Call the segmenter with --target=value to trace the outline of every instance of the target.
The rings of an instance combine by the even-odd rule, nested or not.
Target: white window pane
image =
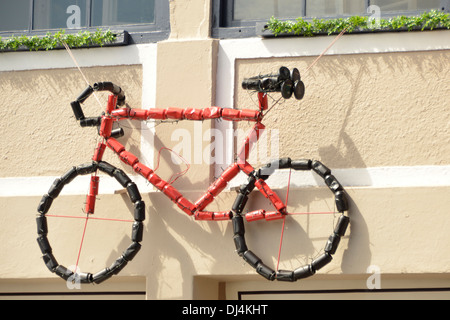
[[[92,17],[92,26],[99,26],[124,25],[137,24],[147,24],[154,23],[155,19],[155,0],[93,0]]]
[[[30,0],[13,0],[15,1],[7,0],[0,0],[0,31],[28,30],[30,18]]]
[[[398,1],[388,0],[371,0],[371,4],[379,6],[381,10],[381,12],[386,11],[384,12],[407,11],[424,11],[432,9],[439,9],[441,1],[439,0],[402,0]]]
[[[234,0],[234,16],[233,20],[249,20],[268,19],[273,16],[280,18],[296,18],[303,15],[303,1],[299,0]]]
[[[86,0],[35,0],[34,5],[34,29],[77,29],[82,27],[86,27]]]
[[[306,0],[306,17],[327,17],[349,15],[360,15],[366,13],[366,1],[362,0]]]

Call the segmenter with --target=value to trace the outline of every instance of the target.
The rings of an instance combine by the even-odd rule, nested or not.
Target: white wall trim
[[[42,177],[24,177],[2,178],[0,180],[0,197],[21,197],[42,196],[46,194],[54,182],[59,176],[46,176]],[[89,175],[78,177],[65,187],[61,193],[61,195],[87,195],[89,189],[91,176]],[[114,178],[107,176],[99,176],[101,177],[99,185],[99,194],[113,194],[123,189],[121,185]],[[137,185],[141,193],[144,193],[153,191],[153,187],[143,178],[139,176],[129,176]]]
[[[445,187],[450,186],[450,166],[407,166],[403,167],[385,167],[363,168],[337,169],[332,170],[332,173],[344,187],[398,188],[399,187]],[[325,186],[323,179],[311,171],[296,171],[292,170],[290,188],[316,187]],[[286,188],[289,180],[289,170],[278,170],[270,176],[267,182],[272,188],[279,189]],[[247,181],[247,176],[241,173],[232,183],[231,187],[235,187]]]
[[[450,187],[450,165],[446,166],[388,167],[337,169],[331,171],[345,188],[357,187],[386,188],[431,187]],[[15,178],[0,178],[0,197],[42,196],[46,194],[56,177],[19,177]],[[325,185],[322,179],[310,171],[292,171],[290,188],[320,187]],[[63,189],[62,195],[86,195],[89,188],[90,175],[77,178]],[[280,170],[272,174],[267,181],[271,188],[282,189],[287,187],[289,170]],[[122,188],[115,179],[108,176],[101,176],[99,194],[113,194]],[[148,193],[154,191],[153,187],[143,178],[139,176],[129,176],[137,184],[141,193]],[[241,172],[228,186],[232,188],[239,186],[247,181],[247,176]]]
[[[123,65],[144,64],[149,62],[149,52],[153,51],[156,52],[157,44],[141,44],[136,45],[112,47],[108,47],[84,49],[76,49],[72,51],[80,67],[112,66],[119,65]],[[0,71],[17,71],[46,69],[57,69],[74,68],[75,66],[71,58],[65,50],[52,50],[48,51],[32,51],[6,52],[0,53]]]

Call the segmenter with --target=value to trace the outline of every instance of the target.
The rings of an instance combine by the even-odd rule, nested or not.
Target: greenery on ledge
[[[387,19],[380,19],[377,21],[366,16],[354,16],[346,18],[342,18],[326,20],[314,18],[309,22],[300,17],[294,21],[281,21],[272,17],[264,28],[276,36],[280,35],[313,36],[319,34],[332,34],[339,33],[345,29],[348,34],[357,31],[376,31],[405,30],[409,31],[416,30],[432,30],[436,28],[445,28],[450,29],[450,14],[435,10],[424,13],[418,16],[398,16]]]
[[[0,50],[4,50],[6,51],[10,50],[14,51],[25,48],[31,51],[36,50],[51,50],[63,47],[63,43],[65,43],[71,48],[76,48],[94,46],[101,46],[112,43],[116,40],[117,36],[116,34],[109,30],[104,32],[100,29],[95,32],[85,31],[81,31],[76,34],[66,34],[65,30],[62,30],[53,34],[49,32],[44,37],[32,36],[27,36],[23,35],[19,36],[13,36],[4,40],[0,36]]]

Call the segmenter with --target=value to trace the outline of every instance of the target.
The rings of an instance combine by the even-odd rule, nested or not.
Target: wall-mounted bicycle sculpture
[[[284,158],[273,161],[260,168],[255,168],[248,162],[250,151],[264,129],[263,120],[269,109],[268,100],[268,93],[280,93],[284,99],[295,98],[301,101],[305,92],[305,87],[298,70],[281,67],[277,73],[245,79],[242,84],[243,89],[256,91],[258,96],[259,109],[255,110],[212,107],[201,109],[192,108],[136,109],[125,106],[125,94],[119,86],[109,82],[102,82],[87,87],[71,105],[74,114],[81,127],[98,127],[98,133],[101,139],[90,162],[75,166],[55,181],[39,203],[37,220],[38,236],[37,240],[45,263],[49,270],[66,280],[76,277],[82,283],[100,283],[119,273],[136,255],[140,251],[143,238],[146,206],[135,183],[127,175],[124,171],[104,161],[102,156],[108,147],[127,165],[158,189],[182,211],[198,220],[221,221],[230,220],[233,227],[233,239],[237,253],[262,276],[269,280],[294,281],[311,276],[330,262],[349,223],[349,218],[345,213],[348,209],[347,195],[342,186],[327,167],[319,161],[306,159],[296,160]],[[123,128],[113,129],[114,124],[126,119],[141,121],[202,121],[220,119],[231,121],[248,121],[254,124],[236,155],[236,161],[223,172],[197,201],[193,202],[187,199],[169,182],[165,181],[155,173],[155,170],[143,164],[116,139],[124,135]],[[134,208],[134,219],[132,223],[131,244],[112,265],[97,272],[83,273],[67,268],[59,263],[55,257],[47,235],[49,231],[47,220],[52,204],[64,188],[78,176],[90,175],[90,182],[84,208],[86,223],[95,213],[100,180],[105,176],[111,176],[127,191],[128,197]],[[288,214],[287,205],[265,181],[277,170],[311,171],[323,180],[334,196],[336,212],[339,217],[332,233],[325,245],[323,253],[310,263],[291,271],[273,269],[267,265],[252,251],[246,245],[244,220],[248,222],[259,220],[270,221],[284,219]],[[206,207],[214,200],[241,171],[248,176],[248,181],[239,188],[236,199],[232,207],[221,211],[206,211]],[[110,92],[106,109],[99,117],[85,117],[82,104],[96,91],[106,91]],[[272,210],[258,210],[244,213],[244,209],[255,188],[272,204]],[[98,175],[99,171],[107,175]]]

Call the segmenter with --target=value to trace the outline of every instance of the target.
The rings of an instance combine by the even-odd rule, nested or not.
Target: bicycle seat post
[[[258,96],[259,106],[260,111],[267,110],[268,108],[268,98],[267,93],[263,92],[258,92]]]
[[[107,114],[111,114],[112,111],[116,109],[118,99],[117,95],[112,94],[108,96],[107,110]]]

